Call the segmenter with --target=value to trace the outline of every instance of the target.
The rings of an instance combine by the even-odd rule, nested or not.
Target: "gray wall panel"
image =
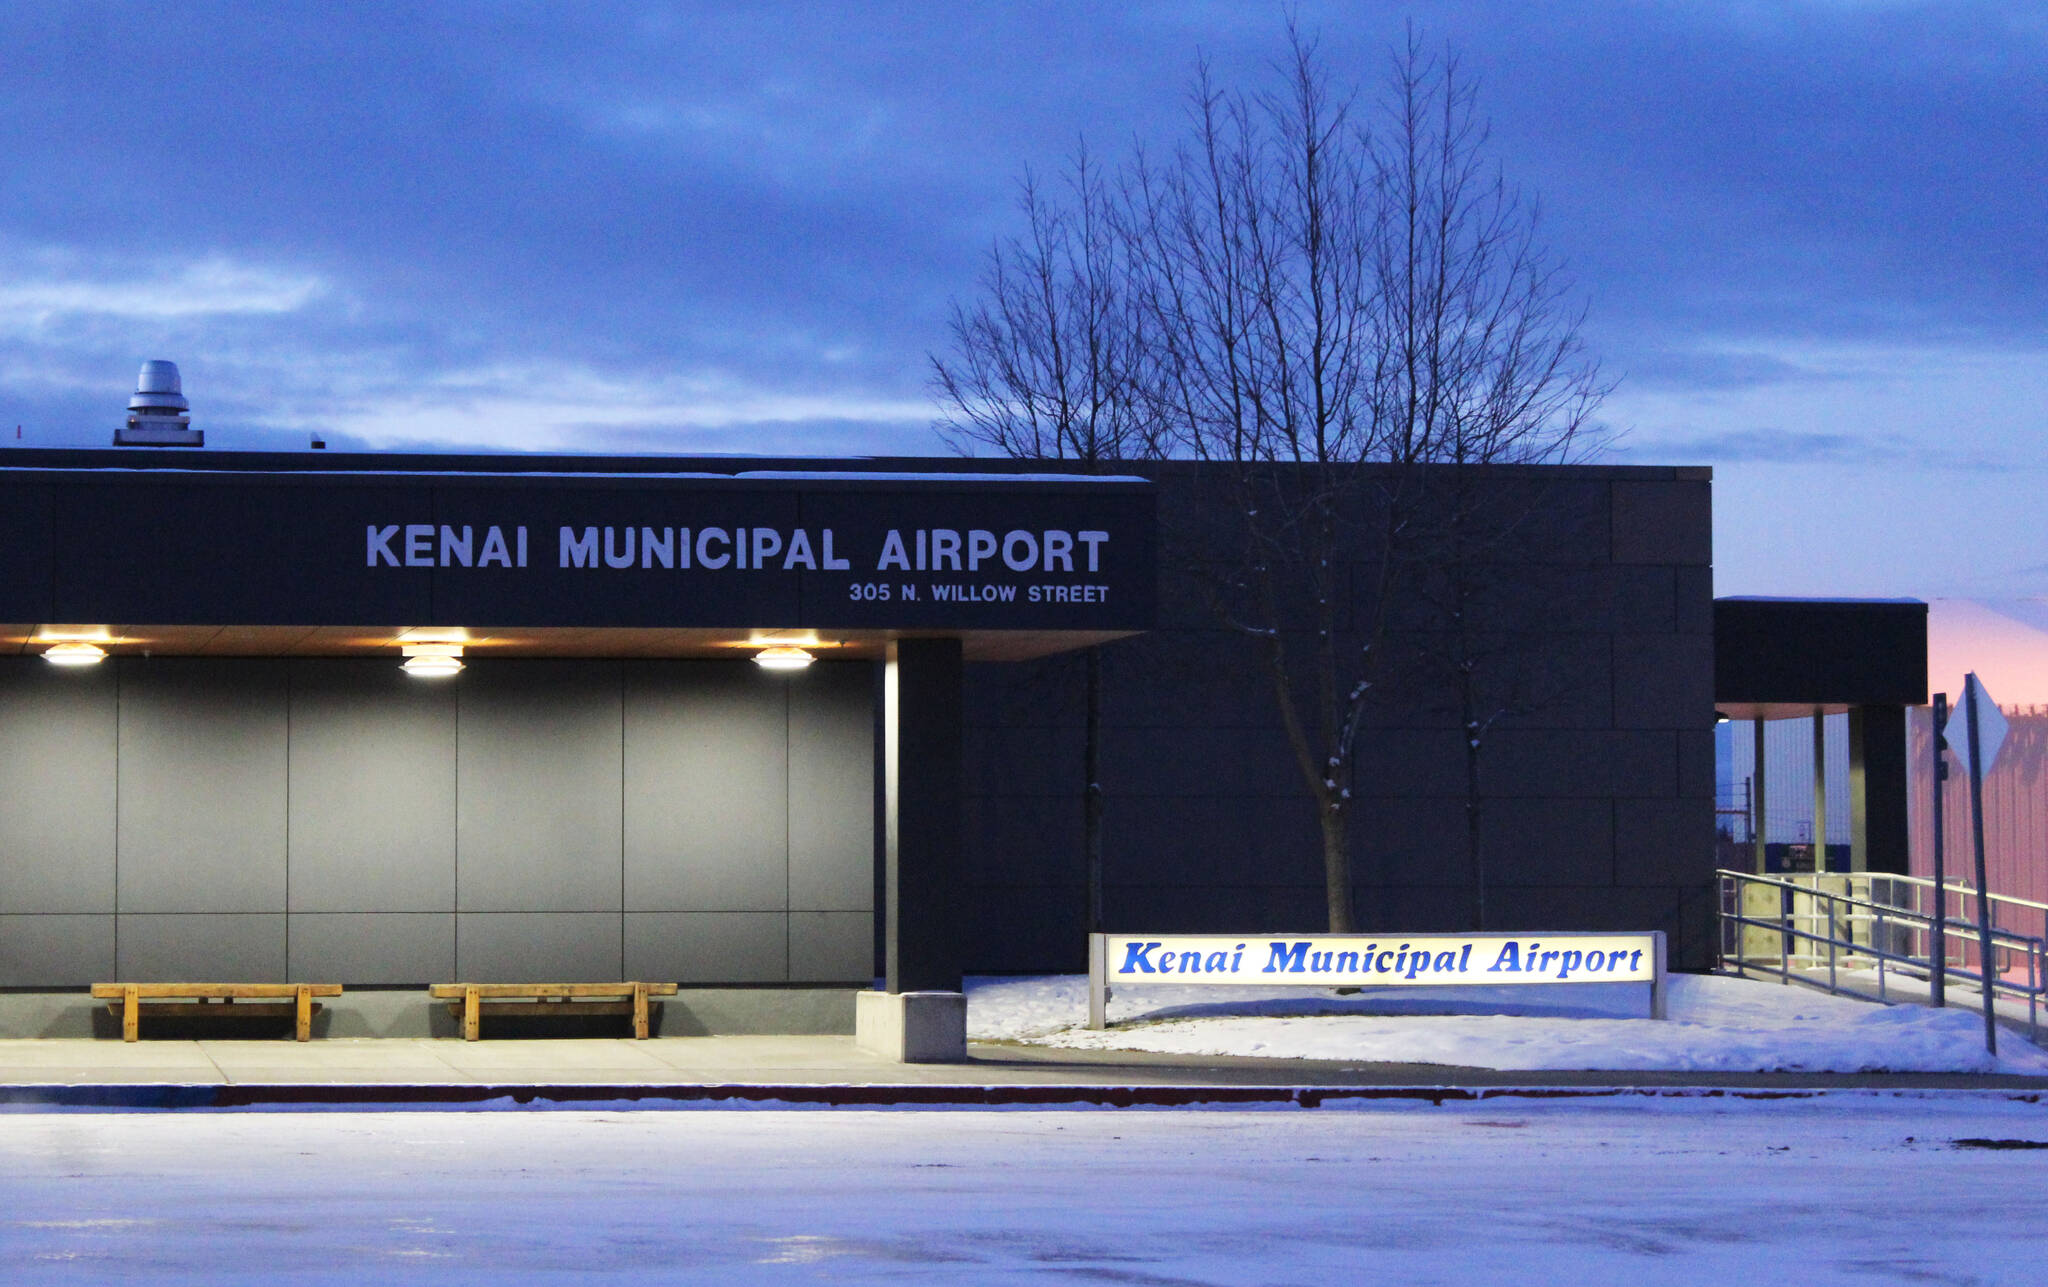
[[[970,881],[991,884],[1085,885],[1086,865],[1081,849],[1083,822],[1078,801],[1072,796],[1003,795],[967,796],[963,802],[963,872]]]
[[[634,913],[626,913],[626,974],[630,978],[688,983],[778,983],[790,979],[787,951],[788,917],[781,913]]]
[[[114,666],[61,668],[34,657],[0,658],[0,913],[49,912],[113,912],[115,899],[115,777],[117,725],[117,684]]]
[[[0,987],[72,987],[115,978],[115,917],[111,914],[91,915],[0,915]]]
[[[622,904],[621,704],[619,663],[606,662],[497,660],[473,663],[459,678],[457,907],[465,911],[594,911],[619,909]]]
[[[1619,728],[1667,728],[1712,730],[1713,722],[1713,640],[1711,635],[1616,635],[1614,643],[1614,725]]]
[[[866,912],[872,909],[876,844],[872,818],[875,786],[873,763],[877,669],[870,663],[819,664],[789,678],[789,905],[793,910]]]
[[[625,906],[635,910],[780,911],[788,905],[788,695],[790,682],[744,661],[626,664],[625,746]]]
[[[1712,563],[1711,532],[1711,484],[1704,480],[1617,480],[1613,485],[1612,520],[1614,563],[1653,563],[1705,565]]]
[[[789,916],[789,979],[799,982],[842,982],[868,984],[876,977],[872,913],[859,912],[795,912]]]
[[[1698,880],[1703,872],[1711,877],[1714,849],[1713,814],[1695,809],[1690,800],[1622,800],[1614,801],[1616,837],[1614,883],[1618,885],[1681,885]]]
[[[119,908],[122,912],[280,912],[285,908],[286,663],[265,659],[121,658],[107,664],[120,668],[120,711],[118,808]]]
[[[122,981],[284,981],[286,976],[286,916],[282,913],[268,914],[125,914],[118,917],[116,973]]]
[[[623,978],[620,913],[460,913],[457,918],[457,976],[463,981],[546,982],[615,981]]]
[[[1614,881],[1616,845],[1613,802],[1605,799],[1547,798],[1488,799],[1481,803],[1482,829],[1480,848],[1489,887],[1546,883],[1571,886],[1608,884]],[[1462,844],[1437,866],[1466,875],[1464,848]],[[1489,893],[1489,913],[1494,909]]]
[[[292,663],[289,795],[289,906],[294,912],[452,911],[455,904],[456,689],[449,681],[412,679],[388,658],[372,660],[305,660]]]
[[[455,977],[455,915],[444,913],[379,913],[299,914],[289,915],[289,972],[292,980],[357,984],[421,984],[452,981]]]

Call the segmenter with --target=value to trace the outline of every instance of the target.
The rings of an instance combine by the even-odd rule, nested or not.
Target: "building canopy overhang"
[[[1715,705],[1718,714],[1733,719],[1787,719],[1848,712],[1859,707],[1924,705],[1928,695],[1927,604],[1915,600],[1793,599],[1729,597],[1714,601]]]
[[[288,656],[397,655],[407,644],[457,642],[473,657],[737,657],[768,646],[798,646],[825,658],[879,660],[902,639],[958,638],[965,660],[1021,660],[1107,641],[1150,628],[1155,613],[1156,547],[1152,484],[1128,477],[896,468],[897,462],[802,462],[776,469],[754,460],[256,455],[164,461],[127,452],[20,452],[0,472],[0,545],[0,649],[34,653],[66,639],[92,642],[111,655]]]

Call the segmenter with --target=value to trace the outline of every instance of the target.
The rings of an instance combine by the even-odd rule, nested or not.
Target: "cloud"
[[[551,364],[453,371],[423,383],[400,383],[336,394],[340,405],[323,404],[297,414],[282,408],[271,418],[278,424],[328,430],[374,448],[431,445],[539,451],[762,450],[756,443],[768,438],[797,451],[819,451],[798,441],[806,433],[843,441],[854,430],[878,431],[887,438],[925,440],[936,410],[929,402],[854,389],[806,393],[760,385],[730,373],[636,375]]]
[[[1614,454],[1651,454],[1664,458],[1711,462],[1732,461],[1795,463],[1884,464],[1917,459],[1923,454],[1915,445],[1890,436],[1871,438],[1852,434],[1801,432],[1772,428],[1707,432],[1691,438],[1662,437],[1646,443],[1630,442]]]
[[[2023,472],[2048,470],[2048,465],[2021,462],[1886,433],[1816,432],[1769,427],[1702,432],[1691,436],[1665,434],[1646,439],[1624,438],[1606,454],[1621,463],[1633,458],[1694,463],[1768,463],[1794,465],[1892,466],[1921,470]]]
[[[329,285],[318,276],[246,263],[219,254],[195,260],[111,264],[72,250],[45,250],[23,257],[0,278],[0,326],[16,332],[37,330],[64,320],[80,318],[142,322],[238,315],[272,316],[300,311],[328,293]]]
[[[1850,378],[1846,373],[1817,369],[1783,355],[1752,348],[1739,348],[1722,345],[1681,347],[1653,343],[1640,352],[1628,355],[1622,377],[1632,388],[1739,389],[1797,381]]]

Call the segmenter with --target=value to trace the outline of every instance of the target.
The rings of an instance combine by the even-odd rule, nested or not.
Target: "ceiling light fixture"
[[[462,645],[447,643],[406,644],[401,648],[406,658],[401,668],[414,677],[429,678],[449,677],[464,670]]]
[[[802,648],[791,646],[773,646],[762,649],[753,658],[756,664],[764,669],[789,671],[806,669],[814,660],[814,655]]]
[[[83,666],[99,664],[107,655],[105,650],[94,644],[80,641],[68,641],[54,644],[42,654],[47,663],[62,666]]]

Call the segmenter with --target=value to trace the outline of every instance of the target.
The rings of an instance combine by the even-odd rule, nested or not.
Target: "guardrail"
[[[1937,921],[1931,909],[1933,883],[1912,877],[1867,873],[1828,873],[1764,876],[1724,869],[1719,872],[1722,964],[1740,974],[1756,972],[1817,985],[1824,970],[1826,990],[1892,1002],[1890,974],[1926,981],[1933,975]],[[1977,926],[1949,914],[1939,921],[1946,978],[1971,985],[1975,991],[2026,1003],[2029,1035],[2038,1039],[2048,971],[2048,936],[2030,936],[1994,925],[1991,931],[1991,961],[1983,962]],[[1842,978],[1845,971],[1860,976],[1866,969],[1875,971],[1875,995]],[[1991,896],[1991,901],[2047,911],[2043,904]],[[1975,891],[1951,884],[1947,892],[1975,897]]]

